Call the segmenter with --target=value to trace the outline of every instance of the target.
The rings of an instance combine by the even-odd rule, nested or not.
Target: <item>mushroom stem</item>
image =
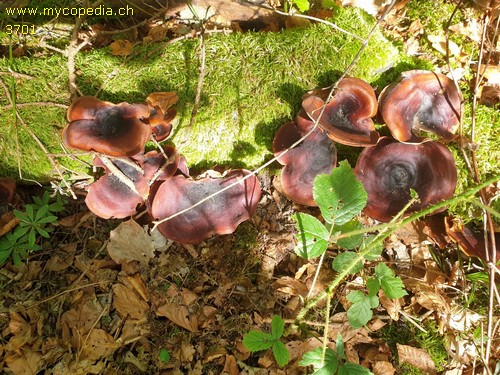
[[[110,170],[111,174],[115,175],[118,179],[137,195],[141,197],[145,200],[147,199],[147,195],[145,196],[140,193],[136,188],[132,180],[125,175],[122,171],[117,168],[111,160],[107,156],[103,155],[99,155],[99,157],[105,166]],[[122,160],[124,159],[119,159]]]

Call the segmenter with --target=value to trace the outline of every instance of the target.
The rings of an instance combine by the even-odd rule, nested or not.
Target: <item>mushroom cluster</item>
[[[286,124],[278,130],[273,143],[273,152],[279,156],[283,150],[295,143],[303,136],[310,133],[297,147],[280,156],[278,161],[285,165],[281,175],[284,194],[299,204],[314,205],[312,198],[313,181],[318,174],[330,172],[336,163],[335,146],[326,142],[324,138],[350,146],[364,147],[355,166],[355,172],[368,194],[368,200],[364,211],[367,216],[386,223],[407,206],[411,199],[411,189],[417,192],[419,200],[406,210],[406,215],[453,196],[457,181],[457,172],[454,160],[448,148],[440,142],[453,140],[460,120],[462,96],[453,81],[441,74],[419,70],[403,72],[398,81],[383,89],[377,102],[374,90],[365,82],[356,78],[345,78],[340,81],[332,98],[325,104],[330,90],[323,90],[314,95],[308,95],[303,99],[301,111],[295,122]],[[381,137],[376,130],[372,119],[377,113],[378,108],[392,135]],[[437,142],[420,136],[420,131],[432,132],[440,138]],[[306,113],[310,121],[304,119]],[[319,125],[314,128],[315,121]]]
[[[244,170],[234,170],[219,178],[208,177],[197,180],[190,177],[185,158],[172,146],[158,144],[169,137],[176,113],[173,109],[151,103],[143,104],[113,103],[102,101],[94,97],[84,96],[75,100],[70,106],[67,113],[68,123],[62,132],[63,142],[67,147],[97,153],[92,165],[103,169],[103,175],[89,186],[85,202],[93,213],[102,218],[124,218],[135,214],[145,205],[153,219],[160,220],[174,216],[158,226],[159,231],[166,237],[182,243],[197,243],[216,234],[231,234],[239,224],[252,216],[260,199],[261,191],[259,181],[251,172]],[[145,145],[152,138],[157,142],[158,150],[146,152]],[[219,191],[211,200],[206,198]],[[194,205],[193,209],[185,210]],[[201,204],[196,204],[205,199]]]

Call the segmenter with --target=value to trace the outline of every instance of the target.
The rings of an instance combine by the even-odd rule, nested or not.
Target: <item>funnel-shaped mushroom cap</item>
[[[252,174],[250,177],[192,209],[163,223],[158,226],[159,231],[166,237],[182,243],[191,244],[198,243],[216,234],[228,234],[233,232],[240,223],[250,218],[255,211],[261,195],[259,180]],[[205,198],[250,174],[247,170],[233,170],[222,178],[205,178],[198,180],[189,179],[180,174],[168,179],[162,183],[155,195],[151,207],[151,215],[155,218],[160,220],[171,216],[195,204]]]
[[[292,200],[297,203],[310,206],[316,206],[313,197],[313,183],[316,176],[320,174],[330,174],[336,163],[336,149],[332,140],[326,136],[322,130],[318,127],[296,147],[288,151],[282,156],[278,160],[284,167],[281,174],[281,183],[285,194]],[[312,121],[305,119],[300,113],[296,122],[291,121],[282,126],[275,135],[273,142],[273,151],[276,157],[283,151],[288,148],[310,130],[314,124]]]
[[[146,197],[149,189],[148,180],[144,178],[142,169],[131,160],[123,160],[119,159],[113,160],[114,167],[129,179],[129,183],[133,185],[135,189],[133,189],[129,186],[118,176],[105,166],[99,158],[94,159],[94,165],[99,166],[103,166],[107,173],[98,180],[89,186],[88,193],[85,201],[89,209],[96,215],[104,219],[115,218],[123,218],[133,215],[137,212],[137,207],[144,204],[144,197]]]
[[[150,111],[147,105],[122,103],[116,105],[108,102],[101,101],[93,97],[80,97],[73,102],[68,109],[67,116],[69,122],[63,130],[63,142],[68,147],[85,151],[94,151],[112,156],[133,156],[141,151],[151,135],[151,127],[140,120],[149,117]]]
[[[175,118],[177,114],[176,110],[171,108],[164,112],[157,106],[151,108],[151,116],[145,121],[151,126],[153,137],[159,142],[160,142],[168,138],[171,133],[173,126],[172,122]]]
[[[419,144],[401,143],[389,137],[382,137],[376,146],[365,148],[359,156],[355,169],[357,175],[368,194],[368,201],[364,211],[369,217],[385,222],[390,220],[411,200],[410,189],[416,190],[420,201],[408,208],[407,213],[414,212],[438,202],[452,197],[457,183],[457,172],[453,156],[447,147],[437,142],[426,142]]]
[[[353,146],[366,146],[375,144],[379,138],[379,134],[375,129],[374,124],[371,118],[377,114],[377,101],[373,88],[365,82],[356,78],[344,78],[338,85],[335,93],[329,103],[327,103],[322,116],[318,123],[331,139],[342,144]],[[325,102],[323,98],[314,95],[305,98],[302,103],[302,107],[313,120],[317,120]]]
[[[383,90],[379,98],[379,110],[384,121],[388,126],[394,138],[402,142],[411,141],[415,133],[422,131],[432,132],[444,140],[452,140],[460,123],[462,95],[452,80],[444,75],[427,71],[413,70],[402,73],[398,82],[388,86]]]

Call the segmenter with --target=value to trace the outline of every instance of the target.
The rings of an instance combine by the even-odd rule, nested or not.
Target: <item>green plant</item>
[[[378,239],[372,236],[364,237],[363,233],[359,233],[353,236],[349,235],[354,231],[362,229],[362,225],[355,218],[359,215],[366,204],[367,195],[360,181],[358,181],[347,161],[342,161],[336,169],[335,167],[330,175],[321,175],[315,178],[313,189],[313,196],[320,209],[325,224],[316,218],[308,214],[298,213],[294,215],[297,225],[297,245],[295,251],[298,255],[306,259],[312,259],[323,255],[330,244],[334,243],[339,247],[348,250],[339,254],[334,260],[332,266],[339,273],[355,274],[361,270],[366,260],[374,260],[380,256],[382,248]],[[407,294],[400,278],[395,276],[393,271],[383,263],[379,263],[374,270],[374,275],[366,280],[367,293],[357,290],[350,293],[347,298],[352,304],[347,313],[350,324],[355,328],[361,327],[371,320],[373,314],[372,310],[379,305],[378,293],[381,289],[388,298],[400,298]],[[359,247],[359,252],[352,251]],[[341,237],[348,233],[349,237]]]
[[[250,351],[253,352],[265,350],[272,348],[273,354],[276,361],[280,367],[286,366],[290,359],[290,354],[288,350],[281,340],[280,340],[283,335],[284,329],[284,321],[280,316],[275,315],[272,320],[271,327],[271,334],[257,330],[252,330],[245,334],[243,341],[244,346]]]
[[[336,343],[336,351],[328,347],[326,349],[325,355],[323,356],[321,347],[316,348],[304,354],[301,361],[299,363],[300,366],[308,366],[312,365],[314,369],[314,375],[335,375],[333,374],[344,375],[352,374],[357,375],[366,375],[373,374],[369,370],[357,364],[346,362],[346,358],[344,350],[344,343],[341,335],[338,335]]]
[[[14,215],[19,220],[19,224],[13,232],[8,234],[0,239],[0,265],[3,265],[11,255],[15,265],[21,264],[22,258],[26,258],[31,253],[40,250],[41,247],[36,243],[38,237],[50,238],[49,233],[54,229],[50,226],[56,223],[58,217],[53,214],[64,210],[63,202],[60,196],[56,196],[56,202],[50,203],[51,198],[47,190],[42,197],[33,197],[34,204],[27,204],[24,211],[14,210]]]

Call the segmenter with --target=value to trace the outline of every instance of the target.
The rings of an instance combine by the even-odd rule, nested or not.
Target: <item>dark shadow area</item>
[[[301,106],[302,96],[306,93],[307,89],[295,84],[291,83],[284,83],[279,86],[275,92],[278,97],[289,105],[292,111],[292,113],[296,113],[300,110]]]
[[[318,83],[318,87],[316,88],[324,88],[328,87],[332,85],[339,79],[343,72],[344,71],[336,70],[327,70],[316,76],[316,80]],[[310,88],[313,89],[315,88]]]
[[[256,144],[263,146],[271,152],[272,152],[272,144],[274,136],[279,128],[287,122],[293,119],[289,118],[281,117],[276,119],[271,122],[265,123],[260,123],[255,126],[254,136]]]

